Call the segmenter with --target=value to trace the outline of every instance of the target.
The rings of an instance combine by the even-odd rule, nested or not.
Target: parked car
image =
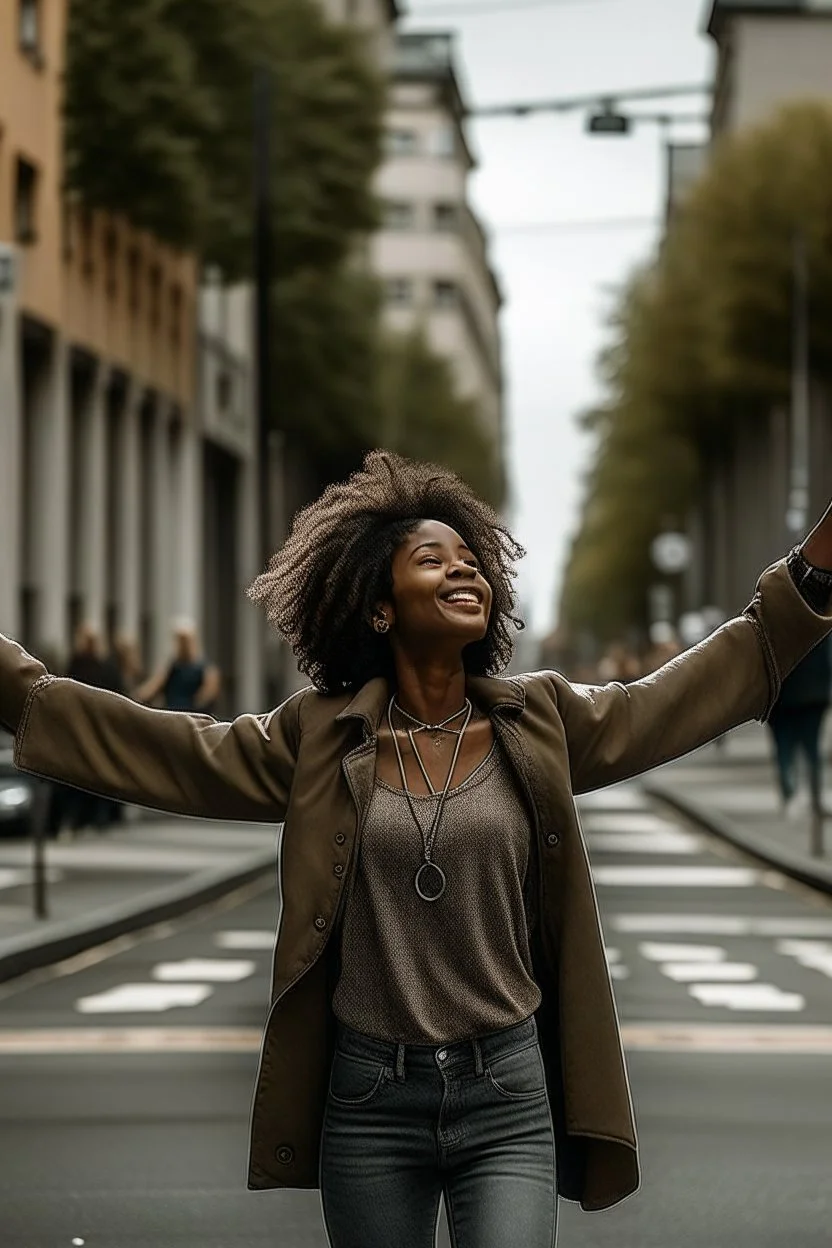
[[[35,796],[39,782],[36,778],[19,771],[13,764],[13,737],[0,727],[0,836],[30,836],[32,831],[32,821],[35,809]]]

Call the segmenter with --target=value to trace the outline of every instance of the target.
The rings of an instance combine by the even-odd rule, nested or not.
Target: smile
[[[472,589],[461,589],[442,596],[442,600],[449,604],[460,604],[480,606],[482,602],[482,596],[478,590]]]

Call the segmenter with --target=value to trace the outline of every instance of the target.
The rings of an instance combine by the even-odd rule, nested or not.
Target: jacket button
[[[288,1165],[294,1160],[294,1150],[290,1147],[286,1145],[276,1148],[276,1155],[277,1159],[281,1164]]]
[[[550,833],[546,838],[548,847],[554,847],[559,844],[560,838],[558,834],[554,833]]]
[[[334,872],[336,876],[342,876],[344,869],[343,865],[339,863],[334,866]]]
[[[344,833],[336,833],[335,840],[338,845],[343,845],[346,839]]]
[[[326,926],[326,919],[320,915],[315,918],[315,926],[319,931],[323,931]]]

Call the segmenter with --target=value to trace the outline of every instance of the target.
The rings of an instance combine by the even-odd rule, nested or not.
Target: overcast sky
[[[534,632],[551,628],[569,542],[577,523],[583,473],[589,461],[590,445],[577,429],[575,416],[601,396],[594,363],[606,337],[605,320],[616,288],[655,248],[665,192],[664,153],[657,127],[644,125],[628,138],[598,138],[585,135],[583,115],[543,115],[524,118],[471,121],[469,132],[480,166],[472,181],[472,203],[492,233],[492,258],[507,300],[502,319],[515,533],[528,549],[519,589]],[[712,44],[701,32],[711,3],[704,0],[460,0],[411,0],[403,29],[451,29],[458,32],[458,58],[463,87],[472,106],[511,101],[549,99],[601,91],[710,82],[713,62]],[[702,112],[705,103],[697,98],[634,106],[646,111],[664,107],[676,112]],[[687,124],[674,127],[674,139],[703,138],[705,126]],[[640,218],[636,224],[587,229],[586,222]],[[522,229],[523,225],[577,224],[581,229]]]

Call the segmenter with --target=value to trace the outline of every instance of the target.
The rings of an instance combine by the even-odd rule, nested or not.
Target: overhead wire
[[[508,15],[520,10],[529,11],[603,3],[615,3],[619,0],[476,0],[472,4],[449,3],[437,3],[419,4],[404,10],[403,17],[416,19],[429,18],[459,18],[471,16],[500,15]]]

